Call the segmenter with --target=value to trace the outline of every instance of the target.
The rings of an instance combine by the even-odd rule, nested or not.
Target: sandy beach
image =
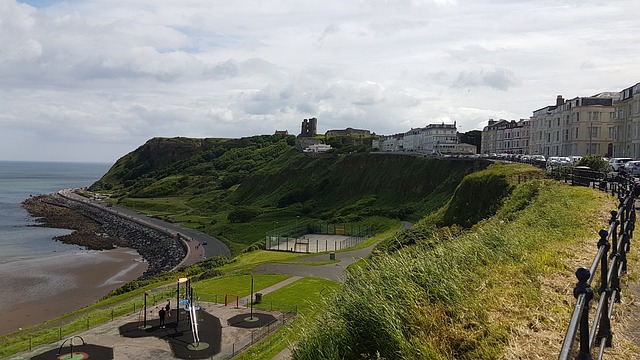
[[[148,266],[135,250],[121,248],[112,250],[98,251],[81,251],[56,255],[44,258],[0,264],[0,309],[3,315],[3,320],[0,324],[0,336],[31,326],[36,325],[92,304],[113,290],[141,276]]]

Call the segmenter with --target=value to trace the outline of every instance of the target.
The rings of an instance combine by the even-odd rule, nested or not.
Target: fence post
[[[610,250],[610,244],[607,239],[608,234],[607,230],[602,229],[599,231],[600,239],[598,243],[598,248],[605,247],[601,259],[601,282],[599,290],[600,296],[606,298],[603,304],[602,314],[598,328],[598,332],[595,339],[600,340],[606,337],[606,347],[612,347],[612,337],[611,324],[609,316],[609,303],[612,291],[608,284],[607,278],[608,270],[608,253]]]
[[[627,273],[627,259],[626,254],[628,247],[629,241],[629,237],[627,233],[626,232],[622,234],[621,243],[621,247],[620,260],[622,263],[622,271],[623,273]]]
[[[588,281],[591,275],[589,270],[583,267],[576,270],[576,275],[578,282],[574,290],[574,296],[577,300],[581,295],[585,295],[584,300],[583,308],[581,315],[579,327],[580,335],[580,350],[575,360],[591,360],[593,359],[590,353],[589,330],[589,312],[590,302],[593,297],[593,291],[588,283]]]
[[[611,236],[612,234],[612,244],[613,252],[611,253],[611,257],[615,256],[617,252],[618,245],[618,241],[617,240],[618,234],[617,230],[618,230],[619,221],[617,220],[618,212],[614,210],[612,211],[611,212],[611,218],[609,222],[610,224],[614,224],[614,226]]]
[[[632,209],[630,215],[630,224],[627,230],[631,239],[633,236],[633,232],[635,228],[636,213],[635,210],[635,199],[632,206]]]

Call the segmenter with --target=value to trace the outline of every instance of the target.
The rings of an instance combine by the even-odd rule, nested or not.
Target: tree
[[[577,164],[577,166],[589,166],[592,170],[602,172],[609,170],[609,166],[608,162],[604,160],[601,156],[595,155],[590,155],[582,158]]]

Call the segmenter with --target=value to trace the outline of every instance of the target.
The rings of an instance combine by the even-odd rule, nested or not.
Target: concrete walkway
[[[271,286],[260,290],[258,292],[264,295],[270,293],[290,284],[302,278],[303,277],[297,276],[292,276],[292,277]],[[239,299],[240,303],[244,303],[247,304],[251,302],[252,302],[251,295]]]

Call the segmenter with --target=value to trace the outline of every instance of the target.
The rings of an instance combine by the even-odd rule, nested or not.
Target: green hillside
[[[450,202],[438,211],[422,219],[409,230],[386,242],[369,259],[352,268],[349,276],[335,297],[324,299],[323,310],[295,331],[302,337],[293,352],[293,359],[461,359],[476,360],[529,358],[547,359],[556,357],[572,312],[571,290],[575,283],[574,270],[596,252],[595,241],[597,231],[610,218],[608,211],[616,206],[616,198],[597,190],[572,186],[551,180],[513,181],[536,173],[529,166],[496,164],[485,170],[468,175],[458,187]],[[467,210],[465,204],[483,204],[493,209],[469,229],[449,222],[453,218],[465,222],[480,219],[473,205]]]
[[[484,168],[489,164],[482,161],[466,161],[387,154],[372,154],[362,153],[309,157],[294,150],[294,136],[266,135],[240,139],[219,139],[155,138],[118,160],[114,165],[90,190],[112,193],[111,200],[121,205],[204,231],[225,241],[236,254],[264,238],[265,233],[277,226],[283,226],[299,221],[338,223],[348,222],[372,226],[379,230],[387,228],[391,221],[406,220],[415,221],[440,208],[449,201],[457,187],[466,175]]]

